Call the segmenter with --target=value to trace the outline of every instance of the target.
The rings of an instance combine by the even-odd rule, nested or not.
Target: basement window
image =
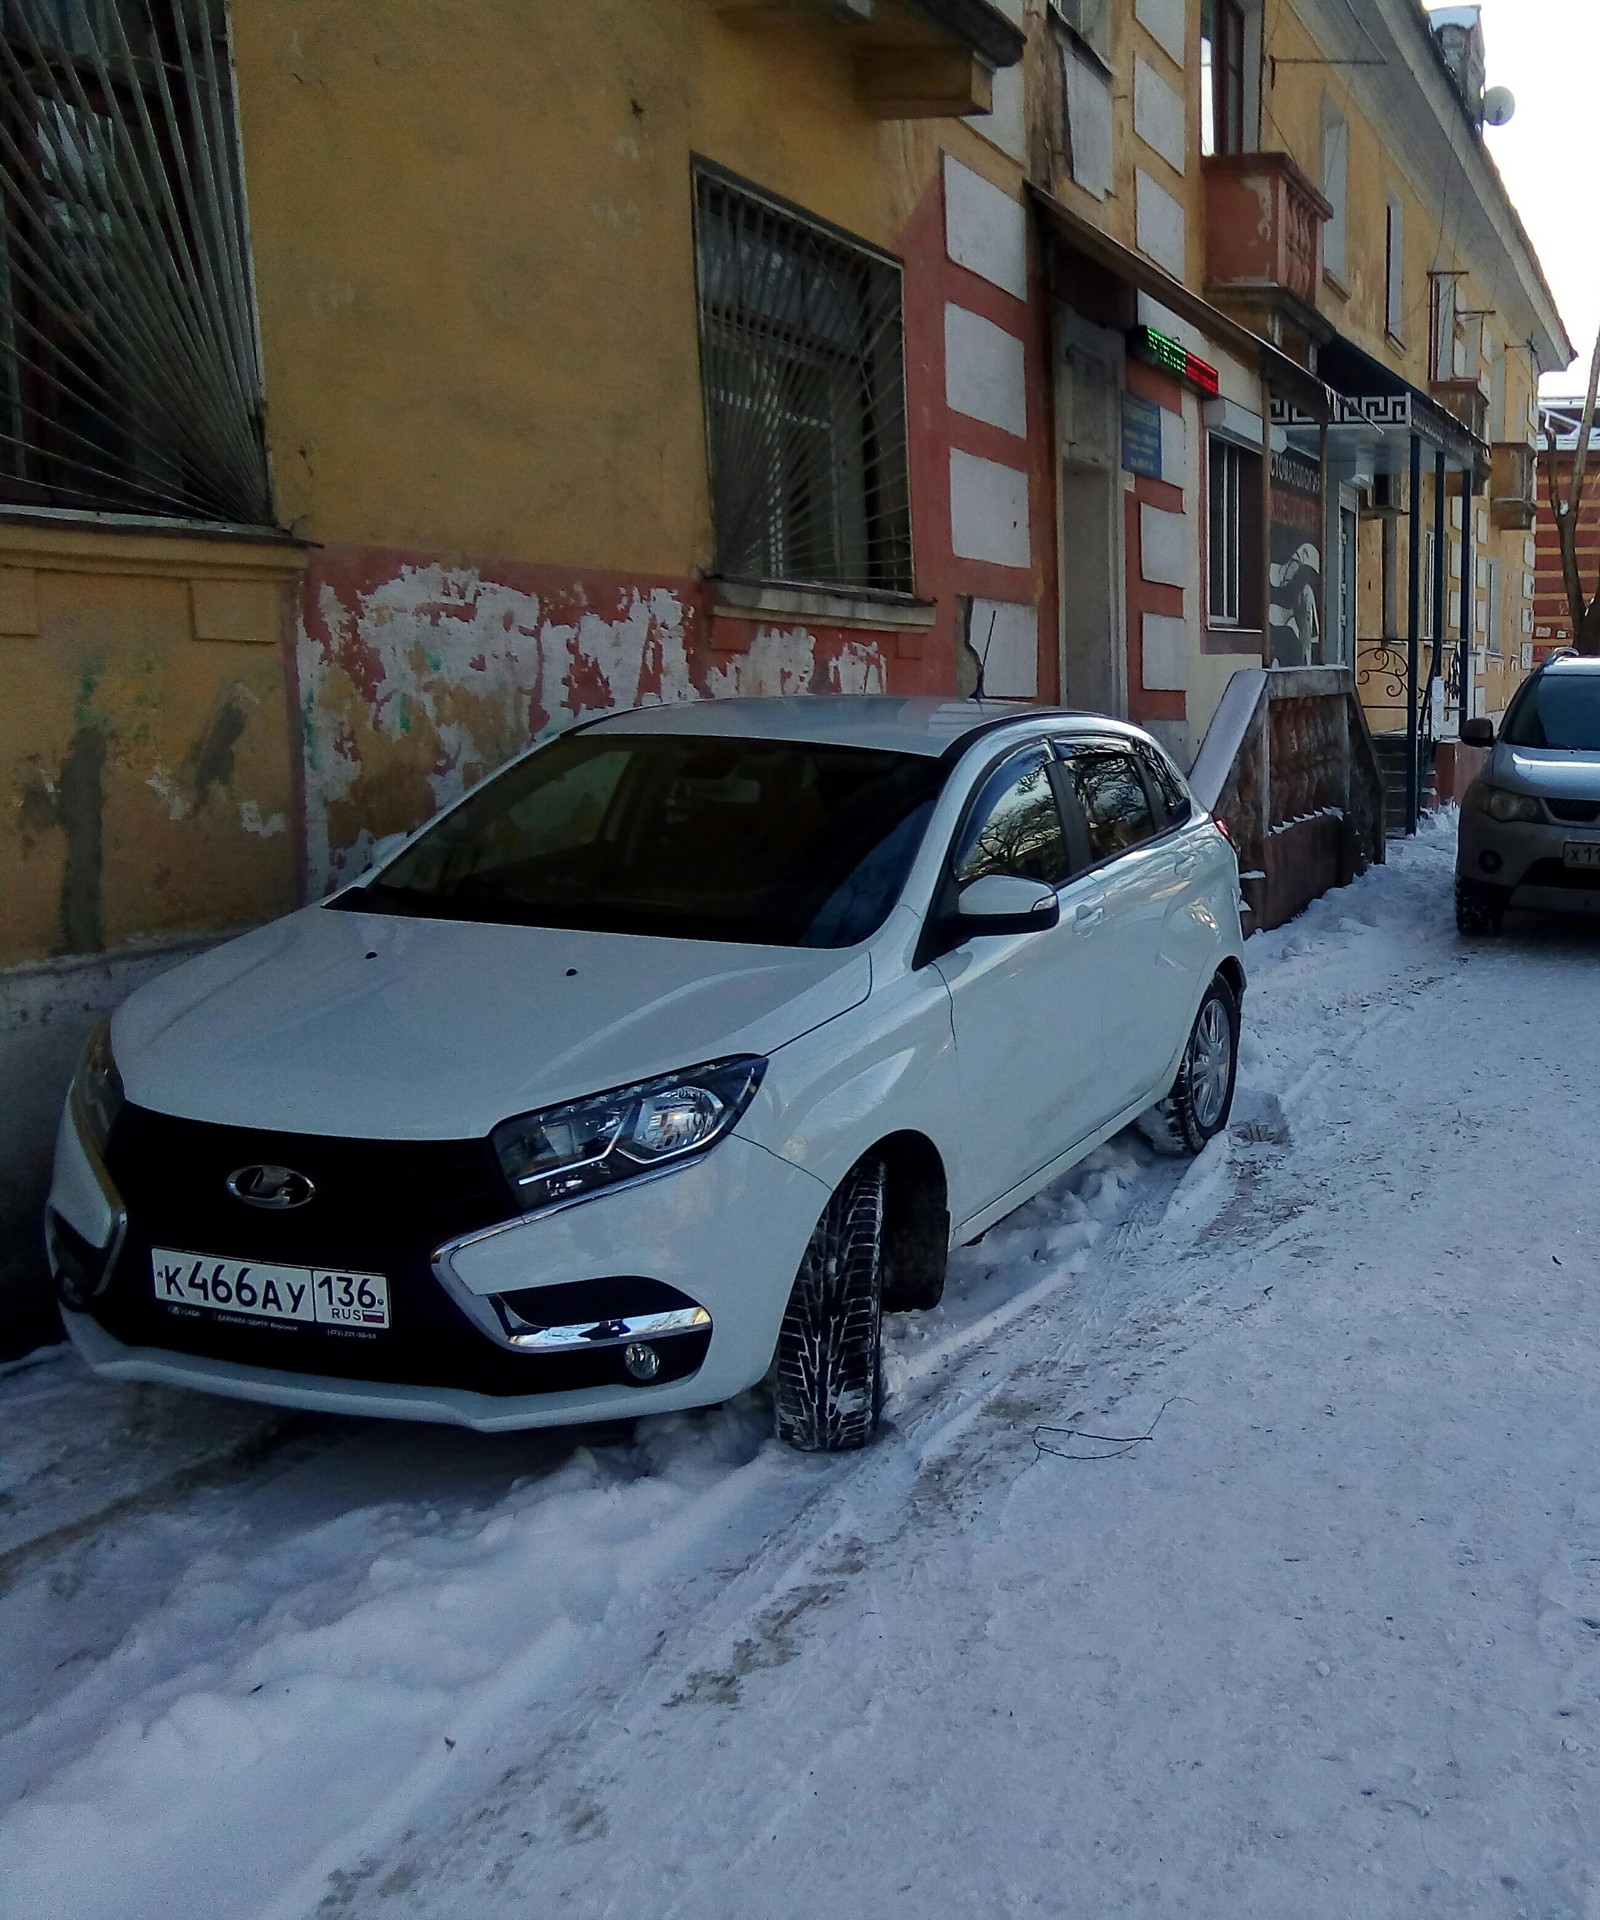
[[[700,334],[715,538],[715,573],[729,579],[910,594],[912,587],[901,272],[897,261],[707,167],[695,176]]]
[[[226,0],[0,0],[0,502],[259,524],[270,522],[256,340],[233,104]]]

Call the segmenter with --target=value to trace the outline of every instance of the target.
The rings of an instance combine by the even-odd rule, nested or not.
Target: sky
[[[1542,385],[1546,395],[1582,391],[1600,316],[1600,235],[1596,222],[1594,106],[1573,79],[1600,71],[1600,0],[1482,0],[1487,84],[1509,86],[1518,104],[1512,121],[1501,129],[1486,129],[1486,140],[1536,248],[1579,358],[1566,373],[1546,377]]]

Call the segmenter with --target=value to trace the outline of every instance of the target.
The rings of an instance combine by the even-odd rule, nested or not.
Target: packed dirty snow
[[[1288,927],[1252,940],[1240,1094],[1230,1134],[1185,1168],[1125,1135],[956,1259],[944,1307],[888,1321],[889,1427],[868,1454],[828,1461],[778,1450],[760,1401],[582,1435],[493,1436],[337,1422],[94,1382],[61,1354],[0,1375],[0,1909],[5,1920],[596,1915],[1259,1916],[1600,1916],[1600,1302],[1593,1141],[1600,1136],[1600,932],[1531,921],[1486,944],[1458,940],[1450,914],[1451,819]]]

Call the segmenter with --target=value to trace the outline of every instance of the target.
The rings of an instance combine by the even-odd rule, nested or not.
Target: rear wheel
[[[1214,978],[1198,1011],[1175,1081],[1166,1098],[1141,1116],[1140,1127],[1159,1151],[1175,1155],[1195,1155],[1226,1126],[1234,1094],[1239,1026],[1238,1001],[1221,976]]]
[[[1500,932],[1506,906],[1500,890],[1487,887],[1480,883],[1458,876],[1455,888],[1455,915],[1458,932],[1465,937],[1493,936]]]
[[[882,1162],[871,1159],[858,1163],[845,1178],[824,1211],[800,1265],[778,1339],[774,1391],[775,1430],[779,1439],[801,1451],[842,1451],[863,1448],[875,1433],[881,1406],[881,1283],[886,1173]]]

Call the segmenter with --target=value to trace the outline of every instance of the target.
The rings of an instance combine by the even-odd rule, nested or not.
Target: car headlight
[[[1536,796],[1490,787],[1481,787],[1478,793],[1477,805],[1496,820],[1502,822],[1525,821],[1540,821],[1543,817],[1542,805]]]
[[[113,1125],[125,1103],[124,1088],[112,1051],[109,1016],[98,1024],[85,1046],[72,1085],[72,1098],[83,1130],[98,1150],[104,1151]]]
[[[491,1138],[503,1170],[527,1211],[611,1186],[707,1150],[734,1126],[756,1092],[767,1063],[763,1058],[747,1056],[717,1061],[508,1120],[495,1129]]]

